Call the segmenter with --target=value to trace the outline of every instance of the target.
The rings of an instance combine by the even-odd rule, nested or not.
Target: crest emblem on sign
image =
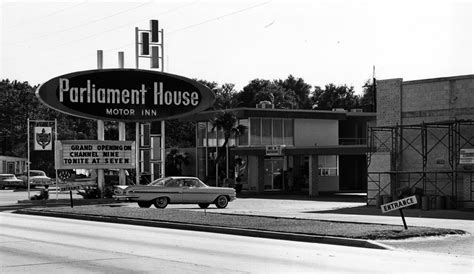
[[[42,127],[44,128],[36,128],[35,131],[35,146],[37,149],[44,150],[50,150],[51,148],[52,136],[51,129],[47,127]]]

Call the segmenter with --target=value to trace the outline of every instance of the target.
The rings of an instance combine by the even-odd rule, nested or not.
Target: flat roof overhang
[[[323,146],[301,147],[295,147],[287,146],[282,149],[282,155],[346,155],[365,155],[368,151],[367,145],[342,145],[340,146]],[[234,147],[229,149],[234,153],[239,153],[247,155],[265,156],[265,147]]]
[[[251,117],[285,118],[302,119],[320,119],[341,120],[345,120],[348,112],[342,111],[334,111],[312,110],[288,109],[270,109],[248,108],[236,108],[234,109],[229,109],[225,110],[232,112],[240,119],[245,119]],[[185,120],[198,121],[207,121],[214,118],[217,114],[224,111],[224,110],[217,110],[213,111],[206,111],[182,118]],[[375,116],[375,114],[370,115],[370,114],[365,113],[362,115],[367,116],[365,115]],[[358,114],[351,113],[351,116]]]

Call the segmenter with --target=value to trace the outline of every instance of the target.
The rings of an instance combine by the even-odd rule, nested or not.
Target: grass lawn
[[[394,239],[402,239],[414,237],[439,236],[453,234],[466,234],[462,230],[409,226],[408,231],[401,225],[390,225],[346,222],[326,221],[318,220],[274,217],[254,216],[219,213],[211,213],[204,210],[157,209],[155,208],[135,208],[112,205],[85,205],[72,208],[68,207],[51,207],[31,208],[27,211],[44,212],[52,212],[66,214],[73,214],[127,218],[138,220],[142,219],[148,221],[153,220],[170,222],[239,228],[262,230],[268,231],[298,233],[315,235],[377,240]]]

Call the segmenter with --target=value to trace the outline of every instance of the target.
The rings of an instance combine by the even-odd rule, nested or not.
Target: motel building
[[[339,109],[328,111],[284,109],[274,109],[270,102],[262,102],[255,108],[238,108],[225,110],[235,113],[239,123],[247,128],[242,136],[232,137],[228,142],[228,149],[222,148],[224,141],[224,133],[214,131],[210,122],[220,111],[206,111],[194,115],[193,120],[197,121],[196,136],[196,175],[211,185],[218,185],[240,183],[243,191],[256,193],[279,192],[316,196],[324,192],[367,192],[367,186],[367,129],[370,124],[375,122],[375,113],[362,112],[358,109],[350,111]],[[229,160],[227,165],[225,159],[227,155]],[[231,181],[223,180],[228,177]]]

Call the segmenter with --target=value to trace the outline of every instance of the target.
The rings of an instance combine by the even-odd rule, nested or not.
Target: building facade
[[[9,156],[0,156],[0,173],[15,174],[21,174],[26,171],[27,165],[27,159],[25,158]]]
[[[210,111],[201,113],[192,118],[197,121],[196,138],[196,175],[211,185],[231,184],[236,183],[241,184],[244,191],[259,193],[268,192],[288,192],[317,196],[321,192],[358,191],[366,192],[367,182],[366,166],[367,138],[367,128],[369,123],[375,124],[375,113],[349,112],[342,110],[330,111],[296,110],[264,108],[239,108],[227,110],[234,113],[240,125],[245,126],[244,134],[229,139],[227,148],[223,147],[225,141],[224,132],[213,129],[211,121],[219,111]],[[221,161],[226,158],[230,161]]]
[[[474,75],[465,75],[460,76],[407,81],[400,79],[377,80],[377,113],[376,126],[369,129],[368,178],[368,204],[375,204],[378,197],[385,195],[396,197],[400,191],[407,190],[427,198],[430,204],[437,199],[441,202],[444,198],[446,207],[473,207],[474,183],[473,166],[466,153],[470,151],[474,152]]]

